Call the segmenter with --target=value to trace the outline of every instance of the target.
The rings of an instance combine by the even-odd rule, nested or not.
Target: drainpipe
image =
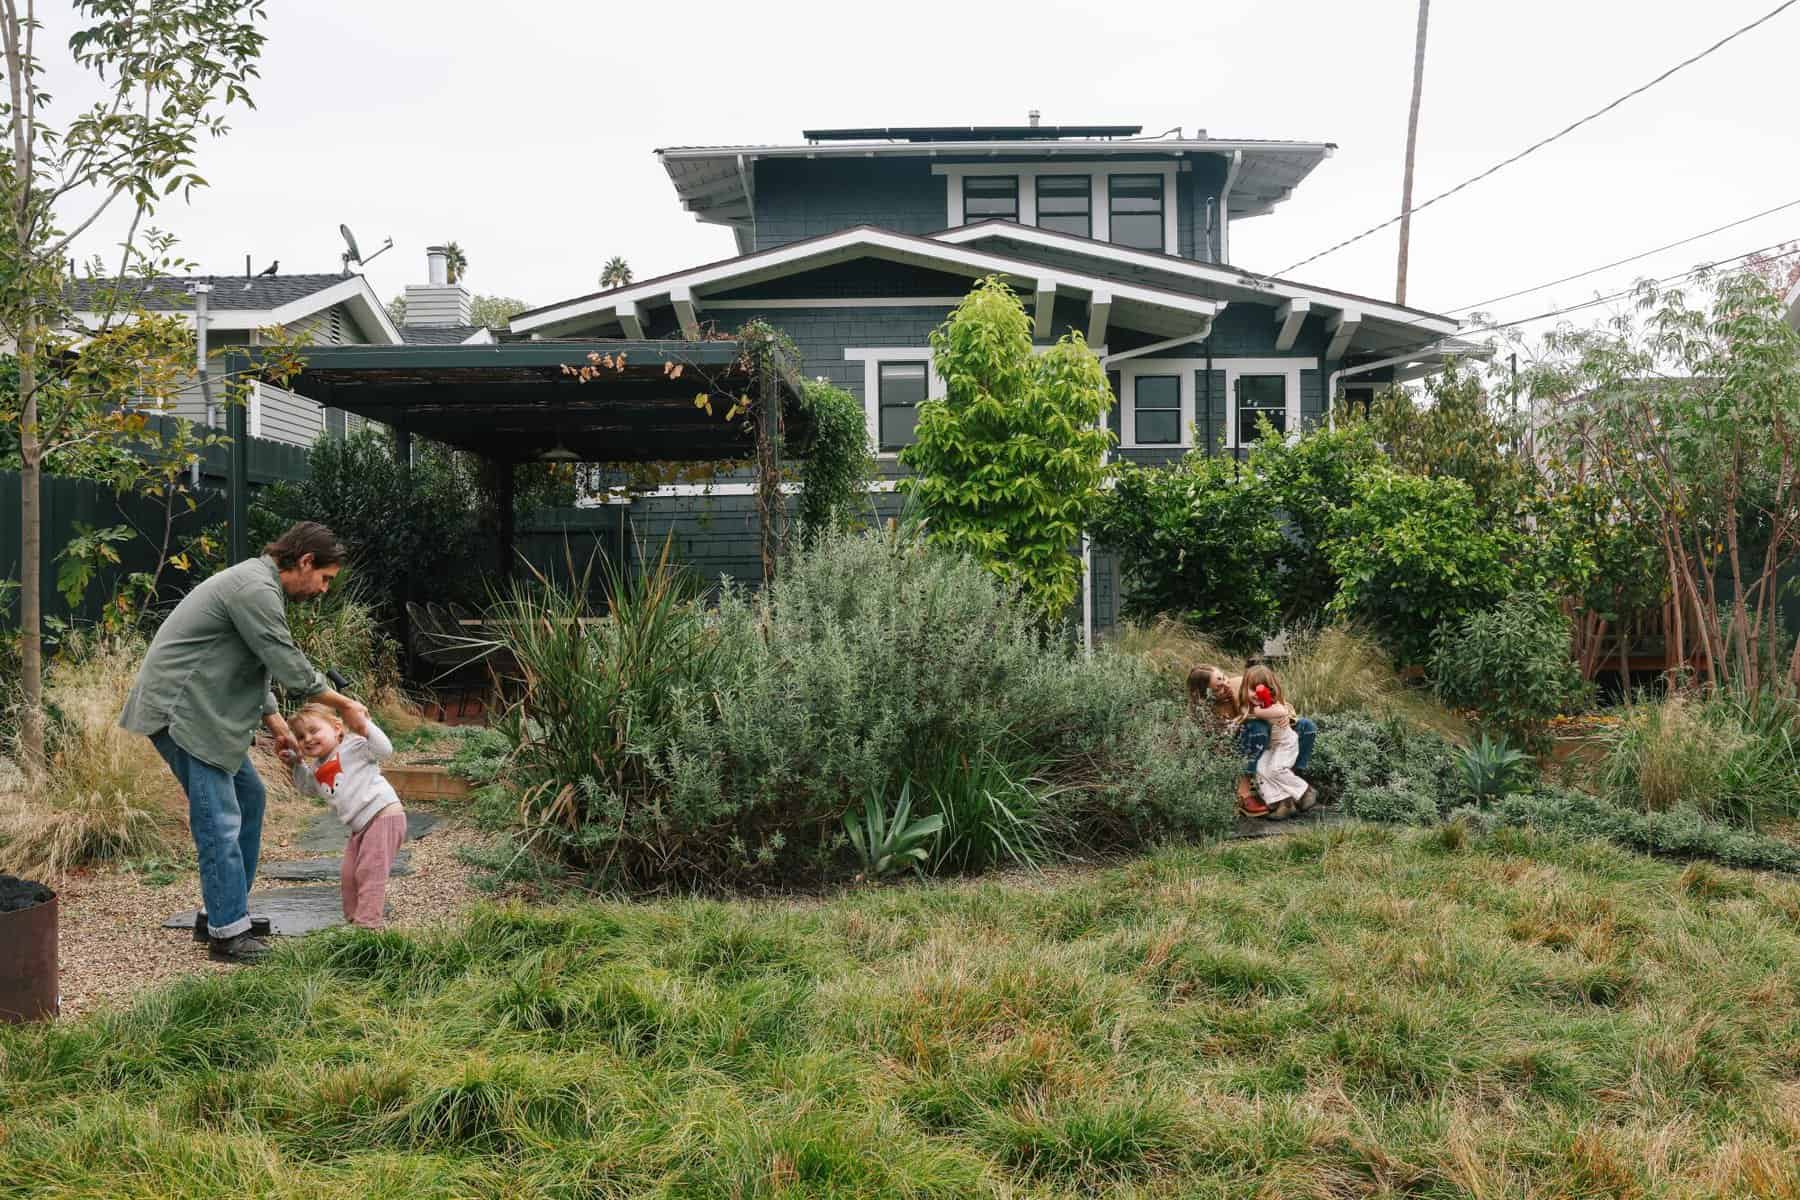
[[[1228,198],[1242,165],[1243,153],[1240,149],[1232,152],[1231,162],[1219,195],[1220,263],[1229,263],[1229,223]]]
[[[1414,362],[1434,352],[1436,348],[1436,344],[1408,354],[1400,355],[1348,368],[1342,368],[1331,373],[1326,384],[1326,401],[1328,405],[1335,399],[1337,383],[1343,378],[1368,372],[1394,365]]]

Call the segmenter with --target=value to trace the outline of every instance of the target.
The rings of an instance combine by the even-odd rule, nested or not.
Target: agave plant
[[[1503,742],[1495,742],[1484,732],[1478,741],[1461,752],[1461,765],[1468,794],[1479,805],[1500,798],[1515,790],[1527,762],[1527,755]]]
[[[852,810],[844,816],[846,832],[860,859],[864,877],[873,879],[910,865],[917,872],[929,856],[928,844],[943,828],[943,816],[933,815],[915,821],[911,819],[911,783],[902,784],[897,806],[891,818],[886,815],[881,792],[872,792],[866,797],[863,814]]]

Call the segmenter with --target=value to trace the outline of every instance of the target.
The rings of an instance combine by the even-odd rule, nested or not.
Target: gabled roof
[[[122,312],[138,306],[153,312],[194,312],[193,284],[204,283],[212,287],[208,297],[209,329],[244,330],[289,324],[345,303],[363,332],[379,344],[400,344],[403,338],[363,275],[319,274],[269,276],[165,276],[144,280],[78,279],[68,284],[68,297],[78,323],[94,327],[106,316],[99,307],[112,301]]]
[[[674,185],[681,203],[701,221],[742,227],[750,221],[754,190],[753,167],[758,159],[912,157],[946,161],[1002,155],[1041,159],[1124,158],[1153,159],[1195,154],[1216,154],[1237,163],[1227,207],[1229,217],[1240,219],[1265,213],[1290,196],[1294,188],[1336,149],[1335,143],[1198,137],[978,139],[972,131],[969,140],[900,141],[890,140],[844,141],[791,145],[681,146],[656,150]]]
[[[1159,252],[1134,249],[1079,236],[1001,220],[989,220],[937,232],[931,238],[953,244],[983,246],[1001,253],[1020,253],[1086,265],[1090,269],[1169,286],[1191,287],[1199,293],[1227,301],[1248,301],[1279,305],[1300,300],[1311,310],[1358,313],[1365,322],[1377,322],[1405,329],[1407,340],[1415,340],[1418,332],[1451,335],[1461,326],[1455,318],[1386,301],[1260,274],[1227,264],[1202,262]]]
[[[923,266],[971,279],[996,273],[1043,290],[1090,300],[1097,295],[1108,297],[1114,321],[1154,333],[1185,334],[1204,329],[1222,306],[1220,301],[1177,290],[1108,277],[1088,271],[1056,267],[930,238],[912,236],[870,226],[859,226],[561,302],[513,316],[511,332],[559,336],[615,320],[642,325],[645,308],[665,304],[703,306],[707,290],[724,291],[853,259],[874,258]]]

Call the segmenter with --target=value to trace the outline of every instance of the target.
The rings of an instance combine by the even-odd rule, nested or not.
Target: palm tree
[[[446,255],[447,283],[452,284],[458,284],[466,272],[468,263],[465,252],[456,241],[451,241],[445,247]]]
[[[600,285],[603,289],[610,289],[630,284],[632,280],[632,270],[622,257],[615,255],[606,262],[599,279]]]

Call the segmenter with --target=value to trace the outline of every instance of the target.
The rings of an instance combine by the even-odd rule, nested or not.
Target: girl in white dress
[[[1258,665],[1247,669],[1240,686],[1239,707],[1248,717],[1268,721],[1270,728],[1269,744],[1257,763],[1255,785],[1271,819],[1283,819],[1312,808],[1316,802],[1311,786],[1294,770],[1301,746],[1294,726],[1295,714],[1287,703],[1278,678],[1267,666]]]

